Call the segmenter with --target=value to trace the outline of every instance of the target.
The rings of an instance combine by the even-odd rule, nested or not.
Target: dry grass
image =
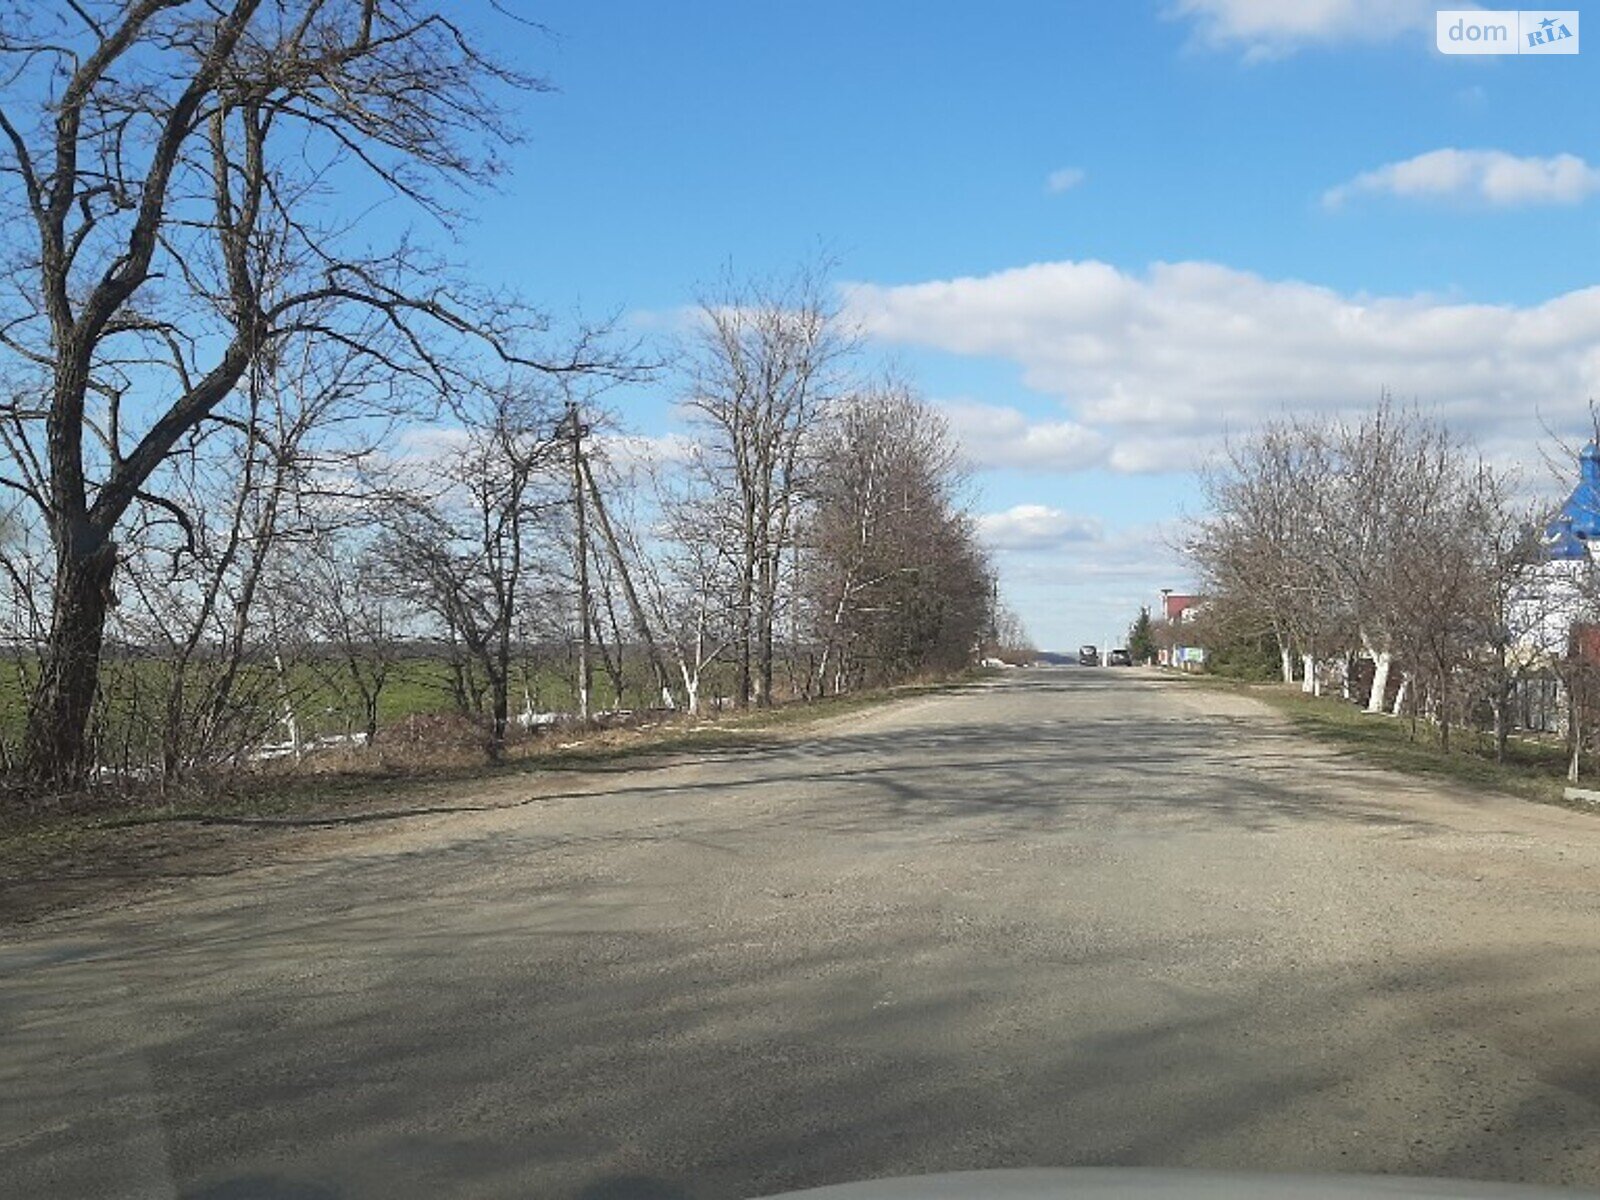
[[[1543,803],[1564,805],[1566,758],[1562,745],[1534,738],[1512,738],[1504,762],[1495,762],[1492,740],[1470,729],[1453,729],[1451,749],[1442,748],[1437,729],[1427,722],[1366,713],[1362,708],[1336,696],[1311,697],[1301,692],[1298,686],[1279,683],[1244,683],[1211,676],[1175,675],[1193,685],[1233,691],[1261,700],[1285,716],[1298,731],[1333,744],[1377,766],[1477,790],[1507,793]]]

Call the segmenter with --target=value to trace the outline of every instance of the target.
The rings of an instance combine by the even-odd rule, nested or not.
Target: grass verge
[[[1566,765],[1565,750],[1558,744],[1523,738],[1509,740],[1505,762],[1495,762],[1492,739],[1471,730],[1453,729],[1451,749],[1441,747],[1437,728],[1422,720],[1413,725],[1408,717],[1374,716],[1338,697],[1313,697],[1280,683],[1246,683],[1212,676],[1174,675],[1193,685],[1243,694],[1264,702],[1284,716],[1297,731],[1339,748],[1373,765],[1479,791],[1503,792],[1539,802],[1572,807],[1563,798]]]

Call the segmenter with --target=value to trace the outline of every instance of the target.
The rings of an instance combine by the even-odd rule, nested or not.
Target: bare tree
[[[1305,691],[1316,689],[1318,656],[1332,648],[1327,640],[1336,601],[1330,582],[1317,503],[1327,488],[1329,470],[1325,432],[1302,422],[1272,423],[1247,441],[1230,445],[1223,464],[1204,473],[1202,481],[1211,509],[1190,549],[1212,597],[1227,600],[1236,631],[1248,612],[1257,626],[1270,632],[1277,644],[1283,682],[1292,682],[1296,651],[1302,658]]]
[[[647,521],[636,514],[612,524],[640,583],[638,593],[649,626],[659,631],[677,669],[687,713],[693,717],[702,711],[703,683],[707,669],[720,660],[742,631],[734,606],[741,564],[736,550],[716,536],[722,511],[711,473],[696,463],[677,475],[661,462],[646,463],[649,486],[646,502],[652,511],[650,534],[642,533]]]
[[[1489,508],[1502,488],[1493,471],[1468,459],[1464,447],[1441,428],[1411,438],[1410,453],[1400,466],[1400,477],[1407,487],[1403,517],[1393,532],[1393,552],[1405,565],[1405,586],[1396,590],[1394,640],[1409,668],[1408,679],[1426,688],[1427,704],[1437,724],[1442,748],[1449,749],[1452,726],[1466,709],[1469,670],[1491,644],[1484,637],[1495,602],[1496,515]]]
[[[993,648],[1001,658],[1009,662],[1026,662],[1034,657],[1037,650],[1021,616],[1005,604],[996,602],[991,613],[991,627]]]
[[[1383,712],[1400,623],[1399,604],[1410,590],[1406,575],[1415,565],[1407,555],[1407,529],[1418,498],[1436,486],[1429,474],[1449,437],[1447,430],[1411,411],[1397,409],[1387,395],[1356,423],[1339,423],[1329,431],[1333,464],[1327,486],[1315,493],[1323,562],[1364,650],[1375,663],[1368,712]]]
[[[982,638],[995,624],[990,573],[954,498],[961,481],[954,445],[944,421],[905,386],[893,381],[847,395],[837,404],[818,441],[815,495],[804,539],[814,640],[820,647],[813,673],[817,690],[840,691],[860,679],[889,682],[924,671],[945,671],[967,665]]]
[[[419,599],[451,641],[465,652],[465,662],[458,662],[458,698],[465,708],[474,670],[483,672],[483,691],[470,697],[473,708],[486,696],[489,727],[486,748],[492,760],[501,757],[506,741],[515,634],[531,577],[563,573],[549,558],[561,545],[550,525],[569,503],[569,467],[556,399],[532,386],[519,383],[475,393],[457,402],[455,442],[423,469],[416,495],[397,508],[385,537],[385,556],[397,573],[417,581]]]
[[[371,746],[378,736],[380,701],[405,648],[406,607],[401,598],[405,585],[394,580],[392,565],[384,561],[373,541],[361,541],[350,529],[324,529],[304,546],[293,585],[307,618],[307,632],[316,642],[314,662],[323,678],[342,692],[352,693],[359,707],[364,744]]]
[[[348,496],[357,465],[385,436],[388,386],[371,357],[314,336],[280,344],[278,352],[255,363],[243,387],[220,403],[213,420],[180,443],[152,476],[152,490],[162,501],[134,505],[120,546],[124,601],[107,626],[129,649],[150,655],[147,674],[164,680],[159,759],[164,780],[200,763],[234,759],[263,731],[255,706],[240,701],[239,688],[260,681],[247,667],[259,659],[283,662],[283,639],[269,636],[273,627],[299,630],[305,624],[288,613],[298,576],[278,568],[279,560],[326,525]]]
[[[482,333],[501,353],[514,354],[519,321],[512,309],[452,287],[440,263],[406,239],[372,252],[341,205],[338,186],[364,175],[385,191],[443,216],[449,192],[494,176],[496,147],[514,136],[498,91],[539,86],[484,54],[445,8],[417,0],[130,0],[126,3],[76,1],[8,11],[0,43],[6,102],[0,113],[0,168],[10,180],[0,214],[0,258],[9,286],[0,298],[0,343],[34,388],[0,411],[8,454],[2,481],[37,507],[52,542],[50,625],[30,712],[25,757],[34,777],[65,784],[88,770],[88,728],[108,610],[114,604],[119,528],[140,503],[173,509],[178,502],[152,490],[160,469],[184,439],[205,430],[253,366],[293,337],[312,332],[381,358],[390,371],[446,387],[457,384],[459,356],[438,338]],[[373,317],[396,335],[380,349],[363,335]]]
[[[1352,421],[1278,423],[1232,449],[1226,465],[1207,480],[1212,509],[1194,550],[1211,594],[1215,626],[1248,637],[1270,630],[1277,638],[1288,678],[1285,632],[1305,653],[1308,691],[1316,652],[1359,644],[1375,662],[1368,709],[1383,711],[1391,659],[1403,672],[1394,707],[1433,719],[1447,748],[1453,727],[1486,706],[1493,713],[1496,753],[1504,756],[1513,688],[1534,659],[1568,661],[1569,619],[1554,626],[1559,646],[1529,653],[1549,622],[1541,607],[1550,594],[1541,572],[1536,513],[1511,503],[1512,480],[1479,461],[1444,425],[1415,411],[1396,409],[1385,396],[1372,411]]]
[[[790,554],[810,476],[807,440],[836,389],[836,370],[851,347],[819,271],[803,271],[784,284],[733,286],[702,303],[701,326],[691,361],[687,406],[696,419],[704,450],[697,460],[719,502],[717,535],[734,547],[737,590],[732,608],[736,615],[737,703],[771,704],[774,673],[774,640],[785,560]]]

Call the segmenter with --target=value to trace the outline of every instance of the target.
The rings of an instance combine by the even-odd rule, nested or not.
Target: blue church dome
[[[1574,535],[1570,519],[1562,515],[1547,525],[1542,546],[1543,557],[1547,561],[1581,561],[1587,557],[1587,548],[1584,542]]]
[[[1567,535],[1583,543],[1600,538],[1600,447],[1590,441],[1579,454],[1580,480],[1546,532],[1550,536],[1560,536],[1558,527],[1565,526]]]

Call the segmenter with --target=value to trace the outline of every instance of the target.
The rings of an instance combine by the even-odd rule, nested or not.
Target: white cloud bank
[[[1138,525],[1107,532],[1097,519],[1038,504],[1022,504],[1001,512],[984,514],[977,519],[979,536],[992,553],[1003,579],[1002,594],[1024,617],[1028,629],[1041,646],[1063,650],[1084,642],[1122,644],[1127,626],[1141,606],[1156,606],[1160,588],[1187,586],[1190,570],[1171,547],[1176,530],[1167,523]]]
[[[1174,0],[1168,15],[1193,22],[1198,41],[1213,48],[1242,48],[1248,62],[1278,58],[1313,45],[1388,41],[1398,36],[1432,30],[1437,5],[1429,0]]]
[[[982,469],[1005,468],[1071,473],[1104,462],[1111,448],[1106,437],[1073,421],[1034,421],[1016,408],[961,401],[949,401],[938,404],[970,465]]]
[[[1100,542],[1104,536],[1101,523],[1094,518],[1073,515],[1059,509],[1037,504],[1021,504],[1001,512],[980,515],[976,521],[979,539],[992,549],[1007,551],[1027,551],[1056,550],[1067,546]]]
[[[1458,303],[1426,296],[1364,297],[1292,280],[1281,281],[1207,262],[1161,263],[1135,274],[1093,260],[1034,264],[987,275],[896,286],[861,284],[845,288],[847,310],[877,341],[1006,360],[1019,366],[1025,385],[1064,404],[1063,420],[1032,423],[1014,410],[954,406],[951,423],[978,464],[1075,469],[1102,461],[1119,470],[1189,469],[1227,432],[1247,429],[1283,411],[1353,412],[1369,407],[1384,389],[1437,412],[1463,433],[1525,441],[1538,436],[1537,413],[1556,421],[1585,418],[1588,398],[1600,395],[1600,287],[1580,289],[1531,306]]]
[[[1356,196],[1382,194],[1409,199],[1432,200],[1446,199],[1475,201],[1498,207],[1577,204],[1600,191],[1600,171],[1575,155],[1565,153],[1548,157],[1518,156],[1500,150],[1441,148],[1403,161],[1387,164],[1328,190],[1323,197],[1325,207],[1337,209]]]

